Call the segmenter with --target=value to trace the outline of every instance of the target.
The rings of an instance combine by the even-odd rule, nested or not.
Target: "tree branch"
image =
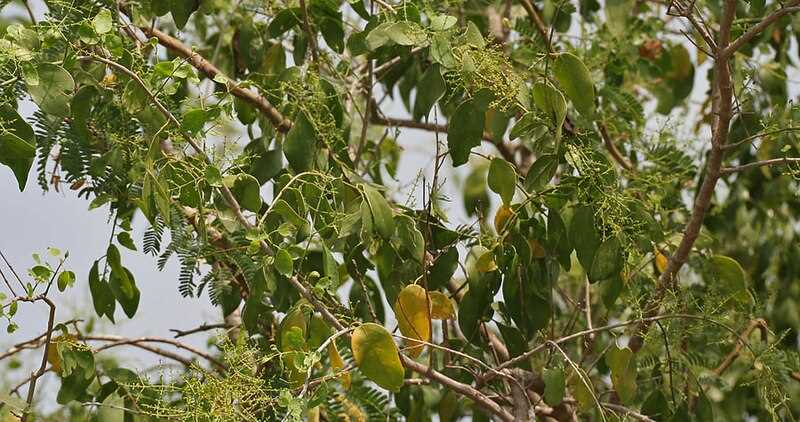
[[[798,7],[800,0],[793,0],[788,3],[776,11],[769,15],[761,21],[728,45],[724,47],[721,52],[721,56],[726,58],[732,55],[747,43],[761,33],[770,25],[785,15],[795,12],[800,11],[800,7]]]
[[[189,330],[170,329],[171,332],[175,333],[174,338],[178,338],[201,332],[217,329],[225,329],[233,327],[226,323],[218,323],[212,324],[204,323],[204,324]]]
[[[173,339],[154,337],[150,337],[130,338],[113,335],[82,335],[77,338],[86,341],[104,341],[111,342],[115,345],[132,345],[137,346],[142,343],[158,343],[171,345],[171,346],[188,351],[207,360],[214,365],[223,370],[228,369],[225,365],[217,359],[209,354],[186,344]],[[107,345],[97,349],[98,351],[115,346]]]
[[[736,359],[740,355],[741,349],[747,344],[742,340],[747,338],[756,328],[760,329],[762,341],[767,342],[767,322],[763,319],[759,318],[750,321],[748,325],[737,338],[735,347],[725,358],[713,372],[718,376],[722,374],[727,368],[731,366]]]
[[[403,127],[423,130],[435,132],[442,132],[446,133],[448,129],[447,125],[441,124],[426,123],[408,119],[391,118],[380,116],[376,113],[372,113],[371,119],[373,123],[385,126],[399,127]],[[508,145],[501,141],[497,142],[493,139],[489,133],[484,132],[482,140],[495,146],[503,158],[510,162],[515,162],[514,157],[514,153]]]
[[[50,299],[43,295],[32,298],[19,298],[16,300],[29,302],[44,301],[49,307],[49,314],[46,333],[43,353],[39,369],[31,374],[30,383],[27,394],[27,407],[21,418],[21,422],[26,422],[31,410],[37,381],[47,370],[47,361],[54,323],[55,317],[56,306]]]
[[[180,56],[187,59],[189,63],[203,73],[210,79],[215,80],[219,76],[225,78],[225,84],[228,90],[235,96],[249,103],[255,107],[266,116],[279,132],[288,132],[292,125],[291,121],[285,117],[261,95],[248,89],[242,88],[234,81],[226,76],[213,64],[178,40],[157,29],[148,27],[139,27],[146,35],[157,38],[161,45]]]
[[[683,236],[676,250],[669,260],[666,268],[659,277],[654,295],[649,304],[646,316],[651,317],[659,314],[662,300],[668,288],[674,285],[675,278],[678,272],[687,261],[692,248],[698,236],[715,190],[716,185],[721,175],[720,171],[724,154],[724,146],[727,141],[732,115],[733,89],[728,56],[723,53],[730,43],[731,28],[736,12],[736,0],[725,0],[723,15],[720,25],[718,45],[719,49],[714,59],[714,69],[712,113],[714,120],[712,127],[711,149],[706,165],[706,174],[697,194],[689,221],[684,230]],[[629,344],[635,354],[641,349],[644,340],[643,336],[652,322],[648,320],[639,325]]]
[[[800,163],[800,158],[785,157],[783,158],[770,159],[761,161],[753,162],[741,165],[732,167],[725,167],[720,170],[720,175],[727,175],[747,170],[749,169],[767,166],[782,165],[793,163]]]

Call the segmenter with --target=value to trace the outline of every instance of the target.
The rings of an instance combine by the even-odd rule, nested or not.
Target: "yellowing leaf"
[[[428,306],[429,301],[426,295],[425,289],[418,285],[411,284],[405,287],[398,295],[394,308],[399,327],[402,334],[407,337],[424,341],[429,341],[431,336],[430,327],[431,320],[430,319],[431,312]],[[415,341],[409,341],[411,347],[407,352],[409,356],[416,357],[420,355],[425,345]]]
[[[382,326],[372,323],[366,323],[355,329],[351,339],[351,347],[354,359],[360,370],[366,377],[378,385],[391,391],[398,392],[403,385],[404,375],[404,369],[400,360],[397,347],[393,341],[391,335]]]
[[[659,273],[663,273],[666,269],[668,264],[668,258],[658,250],[656,249],[654,253],[655,253],[655,263]]]
[[[503,232],[507,224],[514,214],[514,213],[510,206],[506,205],[501,205],[498,209],[495,215],[494,221],[495,229],[498,234]]]
[[[543,258],[546,256],[546,252],[544,248],[539,241],[532,239],[531,238],[528,242],[530,246],[531,251],[531,255],[535,258]]]
[[[341,380],[342,384],[345,389],[349,389],[351,385],[351,379],[349,371],[342,371],[345,367],[344,361],[339,353],[335,343],[335,341],[331,341],[328,346],[328,351],[331,364],[331,367],[334,372],[342,372],[339,376]]]
[[[476,263],[476,269],[480,272],[491,272],[496,270],[497,266],[494,260],[494,255],[492,251],[487,251],[481,255],[478,259]]]
[[[438,291],[434,291],[429,293],[431,304],[431,312],[432,318],[441,320],[452,319],[455,317],[455,309],[452,300],[444,293]]]

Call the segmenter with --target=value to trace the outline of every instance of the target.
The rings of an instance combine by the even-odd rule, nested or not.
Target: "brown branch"
[[[732,167],[725,167],[720,170],[720,175],[727,175],[743,171],[754,168],[764,167],[766,166],[783,165],[793,163],[800,163],[800,158],[785,157],[783,158],[770,159],[761,161],[753,162],[741,165]]]
[[[403,127],[423,130],[435,132],[447,132],[448,125],[419,122],[415,120],[383,117],[374,112],[371,118],[373,123],[385,126],[399,127]],[[496,142],[489,133],[484,132],[482,140],[495,146],[503,158],[510,162],[515,162],[514,157],[514,153],[510,146],[501,141]]]
[[[21,422],[25,422],[30,414],[34,396],[37,381],[47,370],[47,360],[53,329],[55,317],[56,306],[50,299],[43,295],[32,298],[18,298],[14,300],[29,302],[44,301],[49,307],[49,314],[45,339],[45,343],[40,366],[36,371],[31,374],[30,379],[30,383],[27,394],[27,407],[20,418]]]
[[[148,27],[140,27],[140,29],[145,35],[157,38],[161,45],[178,55],[188,60],[190,64],[206,75],[210,79],[214,80],[219,76],[224,77],[227,89],[235,96],[249,103],[255,107],[266,116],[279,132],[288,132],[292,125],[291,121],[285,117],[261,95],[248,89],[243,88],[231,79],[226,77],[216,66],[191,49],[175,38],[157,29]]]
[[[464,396],[469,398],[484,409],[499,417],[501,420],[510,422],[515,420],[514,416],[505,409],[478,390],[469,385],[462,383],[444,375],[437,371],[413,360],[405,355],[401,354],[399,355],[404,366],[433,381],[437,382],[443,386]]]
[[[133,343],[123,342],[112,342],[92,350],[94,354],[109,349],[122,346],[132,346],[173,360],[180,363],[187,368],[191,368],[193,364],[193,361],[175,353],[156,347],[141,343]]]
[[[316,35],[312,31],[309,20],[307,8],[305,0],[299,0],[299,4],[302,16],[302,21],[304,30],[309,43],[313,61],[317,66],[319,62],[319,56],[316,39]]]
[[[726,58],[730,56],[766,29],[770,25],[785,15],[795,12],[800,11],[800,7],[798,7],[800,0],[794,0],[789,2],[785,5],[765,18],[761,21],[728,45],[724,46],[721,52],[721,56]]]
[[[716,185],[721,175],[721,169],[724,152],[724,146],[727,141],[732,115],[733,93],[732,81],[729,64],[729,57],[724,52],[730,44],[731,28],[736,12],[736,0],[725,0],[723,16],[720,25],[718,45],[720,49],[714,58],[714,76],[712,94],[713,98],[712,113],[715,117],[712,127],[711,149],[706,165],[706,174],[697,194],[689,221],[684,230],[683,237],[674,254],[670,257],[666,268],[657,281],[656,292],[645,309],[649,309],[645,316],[650,317],[659,315],[662,300],[668,288],[674,285],[675,278],[678,272],[685,263],[698,236],[715,190]],[[630,342],[630,347],[635,353],[640,350],[644,341],[643,336],[653,321],[648,321],[640,325]]]
[[[116,345],[131,345],[138,346],[142,343],[156,343],[167,344],[177,348],[185,350],[205,359],[220,369],[225,370],[226,366],[216,358],[207,353],[197,349],[191,346],[173,339],[154,337],[150,337],[130,338],[113,335],[82,335],[78,338],[85,341],[106,341]],[[107,345],[98,349],[98,351],[112,346]]]
[[[549,42],[548,29],[541,16],[541,14],[535,6],[528,0],[521,0],[520,2],[531,20],[532,20],[539,34],[542,38],[547,48],[548,52],[552,53],[553,51],[551,44]]]
[[[629,171],[635,171],[635,169],[631,163],[625,158],[617,148],[614,142],[609,135],[605,123],[597,121],[597,127],[606,148],[609,152],[612,157],[620,166]]]
[[[718,376],[730,367],[740,354],[742,348],[747,344],[742,340],[747,338],[757,327],[760,330],[762,341],[767,342],[767,324],[765,320],[760,318],[751,320],[747,327],[741,333],[736,340],[736,345],[720,364],[713,372]]]
[[[585,330],[568,335],[537,346],[532,349],[501,364],[496,368],[498,370],[514,366],[522,362],[548,346],[549,343],[559,344],[589,335],[597,333],[639,324],[649,324],[659,320],[674,319],[684,319],[704,321],[712,324],[717,325],[730,332],[742,340],[736,331],[726,325],[709,318],[702,316],[690,314],[666,314],[634,319],[591,329]],[[745,342],[745,346],[749,347]]]
[[[778,134],[786,132],[799,131],[800,127],[796,126],[792,126],[788,127],[765,132],[758,133],[747,137],[739,141],[732,143],[726,144],[724,147],[725,150],[729,150],[737,147],[746,143],[751,142],[759,138]]]
[[[647,416],[624,406],[618,404],[608,403],[601,403],[601,406],[620,414],[631,418],[639,421],[648,422],[654,422],[656,421]]]
[[[201,332],[217,329],[225,329],[232,328],[232,326],[226,323],[220,323],[212,324],[204,323],[204,324],[189,330],[170,329],[171,332],[175,333],[174,338],[178,338]]]

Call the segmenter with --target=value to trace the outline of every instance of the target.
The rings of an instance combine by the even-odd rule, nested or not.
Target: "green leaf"
[[[558,167],[558,157],[554,154],[544,154],[539,157],[529,169],[525,181],[525,186],[528,191],[532,193],[540,191],[553,179]]]
[[[560,140],[562,131],[562,126],[566,117],[566,102],[562,93],[548,83],[538,82],[532,87],[532,92],[535,105],[547,115],[556,131],[556,141]]]
[[[360,370],[366,377],[380,386],[394,392],[399,392],[404,380],[404,369],[398,355],[398,349],[391,336],[382,326],[372,323],[368,323],[360,326],[354,330],[351,341],[353,356]]]
[[[561,403],[565,395],[566,386],[564,370],[562,368],[555,367],[551,368],[548,368],[544,371],[543,380],[545,384],[544,395],[544,400],[548,405],[555,406]]]
[[[288,133],[283,143],[283,152],[293,170],[298,173],[310,170],[312,168],[316,155],[316,140],[314,127],[304,113],[299,113],[291,129]]]
[[[456,247],[450,247],[443,253],[439,255],[430,269],[429,284],[429,289],[438,289],[444,287],[446,287],[458,267],[458,263],[459,255]]]
[[[131,237],[129,232],[122,231],[117,236],[117,240],[119,244],[123,246],[132,251],[136,251],[137,249]]]
[[[332,284],[333,285],[338,287],[339,283],[339,266],[330,250],[327,245],[323,244],[323,267],[324,275],[330,279]]]
[[[569,226],[569,238],[571,243],[574,247],[579,261],[587,273],[591,270],[596,252],[601,243],[600,236],[595,225],[594,216],[592,208],[587,206],[580,206],[576,208]]]
[[[89,286],[95,311],[99,317],[106,315],[113,323],[114,321],[115,301],[114,296],[107,282],[100,279],[98,267],[99,262],[95,261],[89,273]]]
[[[1,106],[0,109],[0,148],[0,163],[10,168],[14,174],[20,191],[24,190],[29,172],[35,158],[36,144],[36,138],[32,129],[16,111],[8,106]]]
[[[300,21],[301,12],[300,8],[294,7],[296,8],[287,8],[279,11],[268,25],[268,31],[271,38],[277,38],[295,26],[300,24],[301,20]]]
[[[550,208],[548,212],[547,227],[547,237],[546,241],[548,249],[557,251],[558,255],[557,258],[562,267],[568,271],[571,265],[571,254],[573,249],[570,241],[565,223],[556,209]]]
[[[616,37],[619,37],[625,34],[627,20],[631,13],[634,4],[633,0],[608,0],[605,7],[606,25],[611,33]]]
[[[710,258],[710,264],[713,275],[717,283],[711,287],[733,297],[737,302],[746,303],[751,301],[751,297],[747,290],[746,274],[740,264],[735,260],[727,256],[719,255],[715,255]]]
[[[76,277],[73,271],[64,271],[57,277],[57,286],[60,292],[66,291],[66,288],[70,287],[74,284]]]
[[[447,139],[449,151],[453,162],[453,166],[456,167],[463,165],[468,161],[470,152],[472,148],[479,146],[483,135],[485,121],[484,114],[473,99],[468,99],[459,105],[452,117],[448,125],[448,134]]]
[[[374,188],[366,184],[362,184],[363,190],[370,209],[374,224],[380,236],[389,241],[395,233],[395,227],[393,217],[393,211],[384,197]]]
[[[516,190],[516,183],[517,177],[513,166],[505,160],[501,158],[492,158],[488,173],[487,180],[489,188],[500,196],[504,204],[509,205],[513,199],[514,194]]]
[[[283,152],[279,149],[274,149],[265,152],[252,160],[249,173],[253,175],[258,181],[262,185],[266,183],[280,173],[283,168]]]
[[[425,252],[425,241],[423,235],[417,227],[415,221],[409,216],[400,214],[395,217],[395,224],[398,236],[394,239],[399,242],[398,249],[406,252],[417,262],[422,263]]]
[[[92,25],[96,33],[101,35],[110,32],[113,28],[113,19],[111,11],[107,9],[103,8],[92,20]]]
[[[433,31],[444,31],[454,26],[457,22],[457,18],[453,16],[445,15],[434,15],[430,20],[430,29]]]
[[[446,90],[446,85],[441,73],[439,64],[433,64],[425,72],[418,86],[414,107],[414,119],[418,120],[424,117],[427,117],[430,111],[437,101],[442,98]]]
[[[109,286],[114,296],[122,307],[124,312],[129,318],[133,318],[138,308],[140,299],[140,292],[136,285],[133,275],[126,267],[112,269],[109,281]]]
[[[588,275],[590,281],[594,282],[608,279],[619,274],[623,266],[623,259],[621,246],[617,237],[611,237],[600,244],[594,256]]]
[[[573,103],[578,112],[590,118],[594,113],[595,107],[595,96],[594,87],[589,70],[581,60],[576,56],[570,53],[561,53],[556,58],[553,64],[553,70],[554,74],[565,94]]]
[[[437,33],[432,37],[430,53],[433,61],[440,64],[447,69],[452,69],[458,64],[452,51],[452,47],[449,39],[445,34]]]
[[[293,262],[291,254],[287,251],[282,248],[277,251],[275,258],[274,264],[277,271],[281,274],[286,277],[291,277],[293,273]]]
[[[201,131],[205,125],[209,117],[209,113],[205,110],[201,108],[194,108],[185,112],[182,118],[181,125],[184,130],[190,134],[194,135]]]
[[[465,36],[467,44],[479,49],[483,49],[485,47],[486,43],[480,31],[473,21],[468,21]]]
[[[36,104],[46,113],[61,117],[70,117],[70,102],[72,93],[75,88],[75,83],[70,73],[62,67],[54,64],[44,63],[37,68],[38,74],[38,80],[34,83],[27,77],[28,92]]]
[[[170,10],[174,21],[178,29],[183,29],[192,13],[198,9],[200,4],[199,0],[163,0],[170,2]]]
[[[385,32],[389,39],[399,45],[408,46],[415,45],[424,41],[424,34],[421,34],[421,29],[414,24],[404,21],[395,23],[385,28]]]
[[[624,403],[630,403],[636,398],[637,384],[637,365],[632,351],[628,348],[619,348],[616,344],[606,352],[605,359],[606,363],[611,370],[611,375],[612,383],[620,399]]]
[[[260,184],[256,178],[248,174],[239,174],[237,177],[231,190],[234,196],[242,207],[247,210],[254,212],[258,212],[261,208],[262,204],[262,200],[260,194]]]
[[[389,28],[395,23],[389,22],[384,22],[374,28],[367,34],[366,39],[366,44],[370,50],[375,50],[386,44],[390,39],[388,32]]]

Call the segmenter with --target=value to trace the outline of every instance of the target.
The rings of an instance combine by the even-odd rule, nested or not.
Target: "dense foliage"
[[[797,83],[790,76],[798,62],[799,1],[489,0],[240,0],[44,0],[46,14],[0,26],[0,177],[24,190],[33,171],[42,189],[64,190],[111,214],[108,250],[89,268],[71,268],[65,254],[53,249],[26,272],[4,262],[0,315],[12,335],[17,313],[50,310],[44,333],[0,355],[2,361],[22,350],[39,349],[42,365],[31,375],[3,366],[0,415],[3,420],[266,420],[483,420],[793,420],[800,412],[800,265],[798,182]],[[207,350],[196,350],[176,339],[109,336],[92,333],[91,318],[139,318],[140,286],[120,253],[120,247],[151,254],[160,269],[171,259],[181,264],[176,287],[187,299],[208,294],[225,321],[176,336],[222,327],[228,332]],[[182,370],[160,377],[101,357],[100,350],[134,346],[176,361]],[[94,309],[67,322],[52,298],[67,289],[89,289]],[[35,398],[36,381],[45,376],[61,379],[57,398]],[[402,144],[423,143],[427,162],[408,158]],[[143,218],[150,228],[138,239],[130,224]],[[21,117],[22,104],[33,101],[35,114]]]

